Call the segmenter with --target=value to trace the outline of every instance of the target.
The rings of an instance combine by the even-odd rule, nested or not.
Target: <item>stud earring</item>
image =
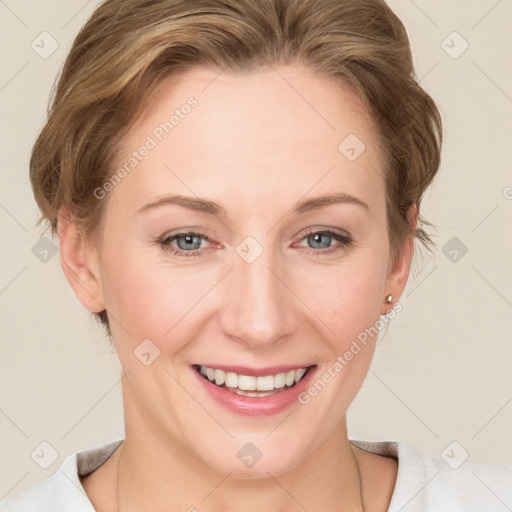
[[[387,304],[391,304],[393,299],[393,296],[390,294],[386,296],[385,301]]]

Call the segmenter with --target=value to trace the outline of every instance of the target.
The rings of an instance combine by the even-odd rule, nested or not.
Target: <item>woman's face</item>
[[[296,65],[238,75],[207,68],[196,68],[167,81],[126,136],[116,169],[126,169],[96,194],[107,202],[102,228],[101,256],[91,268],[98,281],[93,293],[107,310],[121,363],[127,374],[123,382],[127,431],[154,438],[195,461],[219,472],[248,477],[283,473],[305,460],[344,424],[345,412],[362,384],[373,356],[375,337],[364,335],[390,307],[383,303],[388,292],[398,299],[405,285],[410,256],[409,241],[398,265],[391,269],[386,217],[383,157],[378,146],[376,127],[359,101],[340,85]],[[228,379],[232,391],[209,382],[200,372],[200,366],[208,367],[211,378]],[[263,396],[242,396],[234,391],[237,384],[248,393],[255,384]],[[311,368],[295,386],[287,386],[295,376],[290,370]],[[333,196],[339,201],[309,202],[321,196]]]

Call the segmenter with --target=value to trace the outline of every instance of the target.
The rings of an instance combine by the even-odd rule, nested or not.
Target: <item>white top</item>
[[[419,455],[404,443],[387,441],[375,442],[350,440],[353,445],[376,454],[398,458],[399,463],[396,483],[388,512],[504,512],[512,509],[512,466],[483,464],[465,462],[460,465],[452,457],[455,451],[445,450],[447,462],[440,458],[432,458]],[[56,512],[60,511],[85,512],[96,512],[79,480],[79,476],[85,476],[101,466],[115,450],[123,440],[122,439],[69,455],[55,474],[35,484],[16,495],[0,502],[0,512]]]

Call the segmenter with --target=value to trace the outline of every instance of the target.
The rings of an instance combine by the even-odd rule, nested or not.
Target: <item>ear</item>
[[[60,260],[63,271],[75,294],[82,304],[91,312],[96,313],[105,310],[104,300],[99,271],[99,264],[97,251],[85,237],[71,216],[69,210],[63,208],[59,211],[58,222],[58,233],[60,252]]]
[[[391,310],[392,304],[398,301],[402,295],[408,280],[414,249],[414,243],[415,239],[414,235],[408,235],[405,239],[395,262],[390,261],[390,266],[388,270],[388,274],[384,291],[384,296],[382,302],[381,315],[384,315]],[[415,232],[418,220],[418,211],[415,203],[409,210],[408,215],[408,220],[411,227],[411,234]],[[388,305],[385,300],[388,295],[392,295],[392,303]]]

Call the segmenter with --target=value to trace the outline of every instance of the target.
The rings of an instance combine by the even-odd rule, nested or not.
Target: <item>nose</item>
[[[234,258],[234,267],[228,275],[224,284],[226,301],[221,311],[221,322],[224,334],[233,340],[254,350],[267,348],[291,335],[296,329],[298,322],[298,312],[293,294],[287,286],[284,265],[278,265],[272,255],[272,251],[266,250],[254,261],[249,263],[235,253]]]

